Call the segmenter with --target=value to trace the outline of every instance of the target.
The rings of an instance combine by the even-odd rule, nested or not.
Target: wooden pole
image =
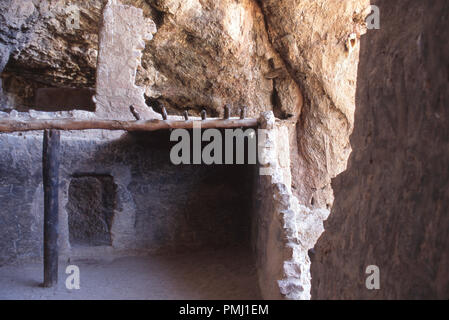
[[[192,129],[194,121],[201,121],[201,127],[205,129],[212,128],[236,128],[247,127],[254,128],[258,126],[258,119],[246,119],[242,120],[237,118],[223,119],[210,119],[203,121],[191,118],[187,121],[183,120],[146,120],[130,121],[108,120],[85,120],[63,119],[54,119],[50,120],[40,119],[29,120],[3,119],[0,120],[0,132],[18,132],[44,130],[80,130],[95,129],[112,130],[135,131],[152,131],[168,129]]]
[[[45,130],[43,142],[43,174],[44,196],[44,280],[43,287],[52,287],[57,284],[58,278],[58,247],[57,243],[58,237],[58,202],[59,180],[59,160],[60,132],[57,130]]]

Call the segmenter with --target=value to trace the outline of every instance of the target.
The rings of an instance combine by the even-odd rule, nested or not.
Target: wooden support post
[[[43,142],[43,174],[44,196],[44,280],[43,287],[52,287],[57,284],[58,276],[58,247],[57,243],[58,237],[58,202],[59,180],[59,160],[60,132],[57,130],[45,130]]]

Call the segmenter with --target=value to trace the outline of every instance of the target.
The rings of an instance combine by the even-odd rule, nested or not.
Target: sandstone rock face
[[[397,2],[381,0],[375,2],[381,13],[381,30],[370,30],[361,40],[360,63],[357,82],[355,125],[351,141],[353,150],[347,170],[331,182],[335,192],[334,208],[325,226],[326,230],[316,248],[316,255],[312,263],[312,298],[324,299],[449,299],[449,279],[447,271],[449,267],[449,192],[448,178],[449,174],[449,48],[446,35],[449,29],[449,5],[447,1],[405,1]],[[366,290],[365,281],[368,276],[365,272],[368,265],[377,265],[380,270],[380,290]]]
[[[269,42],[262,13],[256,2],[251,0],[239,1],[157,1],[125,0],[121,3],[143,9],[145,16],[156,22],[159,31],[145,50],[142,59],[142,65],[137,75],[137,85],[144,87],[150,104],[158,108],[162,102],[172,114],[181,114],[180,110],[188,109],[195,115],[205,107],[211,116],[220,114],[225,103],[232,103],[236,112],[241,105],[248,105],[248,116],[257,116],[262,110],[275,110],[279,117],[298,117],[302,104],[302,95],[297,85],[288,74],[282,61]],[[93,87],[95,83],[96,60],[98,53],[98,35],[104,1],[50,1],[44,0],[35,9],[35,15],[39,17],[26,41],[22,40],[22,49],[13,55],[3,75],[6,91],[10,93],[8,106],[25,109],[33,106],[33,93],[35,88],[49,86]],[[79,26],[68,24],[66,20],[71,17],[72,12],[67,12],[68,7],[78,8]]]
[[[275,110],[283,117],[298,116],[302,105],[302,97],[298,87],[288,74],[282,61],[269,42],[263,15],[256,2],[251,0],[235,1],[176,1],[155,1],[154,5],[160,13],[159,31],[146,50],[144,61],[145,71],[141,71],[141,82],[148,84],[147,95],[172,108],[190,108],[195,113],[205,107],[211,115],[222,114],[222,108],[225,103],[232,103],[235,113],[240,105],[249,106],[248,116],[257,117],[261,111]]]
[[[101,0],[83,1],[48,0],[39,1],[5,0],[0,5],[4,6],[0,12],[0,18],[2,22],[0,28],[1,38],[0,47],[4,46],[8,48],[6,54],[2,53],[3,59],[9,60],[5,71],[2,75],[3,85],[6,92],[6,102],[0,108],[16,108],[25,110],[34,107],[34,93],[37,88],[48,87],[59,87],[64,86],[82,88],[95,86],[95,73],[97,61],[99,24],[103,5]]]
[[[0,70],[1,73],[9,60],[10,55],[15,52],[19,51],[23,48],[24,44],[28,42],[32,27],[36,23],[38,15],[32,2],[12,1],[2,1],[0,4]],[[0,110],[7,104],[6,98],[3,92],[2,80],[0,78]]]
[[[352,33],[360,34],[364,32],[366,11],[369,1],[346,1],[308,0],[304,1],[292,0],[281,1],[271,0],[260,1],[266,19],[271,42],[284,61],[289,73],[302,89],[306,100],[297,128],[299,156],[292,172],[294,181],[295,193],[302,203],[318,207],[331,207],[333,199],[330,180],[345,169],[347,158],[351,151],[348,139],[353,127],[353,115],[355,107],[355,94],[359,46],[357,41],[351,51],[346,48],[346,42]]]

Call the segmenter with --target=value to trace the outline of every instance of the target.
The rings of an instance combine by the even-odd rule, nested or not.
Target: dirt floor
[[[256,271],[252,259],[247,251],[238,251],[234,249],[206,251],[195,253],[171,255],[167,256],[125,257],[112,260],[84,260],[72,261],[69,265],[77,265],[80,270],[80,290],[68,290],[65,285],[68,276],[65,272],[68,263],[60,263],[59,270],[59,282],[56,288],[49,289],[40,287],[43,277],[43,270],[42,263],[32,263],[0,267],[0,299],[64,299],[153,299],[157,300],[164,299],[260,299]]]

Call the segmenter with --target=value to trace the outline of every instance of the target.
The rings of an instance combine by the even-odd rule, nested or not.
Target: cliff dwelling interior
[[[447,1],[424,2],[404,0],[412,13],[404,13],[394,1],[380,0],[219,0],[41,0],[3,0],[0,9],[0,299],[193,299],[230,300],[289,299],[449,299],[448,171],[449,167],[449,47],[446,34],[449,29],[449,6]],[[381,270],[381,290],[367,290],[365,270],[373,265]],[[376,18],[377,9],[381,13],[380,25]]]

